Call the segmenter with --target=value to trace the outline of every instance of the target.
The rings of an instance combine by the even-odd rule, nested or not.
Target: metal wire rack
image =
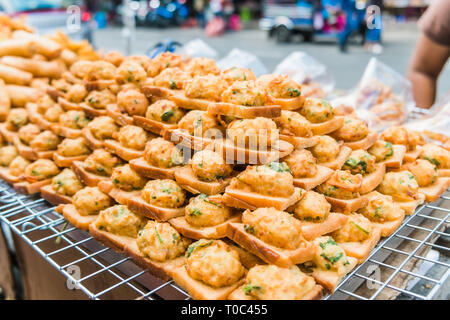
[[[172,281],[166,282],[156,278],[133,263],[131,259],[99,243],[86,232],[77,229],[66,222],[63,217],[59,214],[41,198],[37,196],[26,196],[15,193],[5,182],[0,182],[0,220],[27,243],[49,263],[66,277],[68,287],[81,290],[91,299],[110,299],[116,290],[121,290],[121,297],[131,299],[190,299],[189,295]],[[450,261],[448,257],[449,245],[438,243],[436,239],[450,236],[444,231],[450,220],[450,192],[448,191],[437,202],[420,206],[413,215],[407,217],[397,231],[389,237],[383,239],[371,253],[367,260],[344,278],[334,294],[325,296],[324,299],[358,299],[365,300],[393,298],[402,299],[432,299],[446,282],[450,274]],[[418,265],[428,265],[426,274]]]

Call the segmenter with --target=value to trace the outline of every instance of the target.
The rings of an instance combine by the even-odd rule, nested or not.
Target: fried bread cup
[[[190,135],[187,131],[179,129],[170,129],[162,131],[163,138],[177,145],[185,147],[190,148],[197,151],[202,150],[214,142],[214,139],[204,137],[194,136]]]
[[[20,176],[16,176],[12,174],[11,173],[9,167],[0,166],[0,178],[7,182],[8,184],[12,184],[20,182],[22,178]]]
[[[403,210],[398,204],[394,202],[391,196],[383,195],[376,191],[373,191],[367,195],[369,202],[367,206],[358,210],[358,212],[370,220],[373,226],[380,229],[381,233],[381,237],[388,237],[398,229],[403,221],[406,213]]]
[[[436,170],[438,171],[438,176],[441,177],[450,177],[450,169],[440,169]]]
[[[366,150],[369,148],[374,144],[378,137],[378,133],[376,132],[370,132],[364,139],[357,141],[348,142],[344,142],[344,146],[350,147],[353,150],[361,149]]]
[[[230,293],[242,284],[245,274],[247,270],[240,261],[239,253],[232,249],[229,245],[222,241],[218,240],[207,240],[203,239],[190,245],[185,255],[186,264],[175,269],[171,274],[174,281],[188,292],[190,296],[197,300],[223,300],[227,298]],[[216,264],[220,258],[220,267]],[[216,270],[219,268],[223,270]],[[193,261],[191,265],[190,261]]]
[[[321,165],[317,165],[317,174],[312,177],[308,177],[298,178],[294,177],[294,184],[295,186],[306,190],[310,190],[321,184],[329,179],[333,173],[333,170],[327,167]]]
[[[347,221],[348,217],[344,214],[334,212],[330,212],[328,216],[324,221],[320,222],[306,221],[302,221],[302,228],[301,228],[304,238],[308,241],[312,240],[323,235],[330,233],[338,229],[344,225]]]
[[[203,194],[195,198],[192,198],[185,210],[185,216],[172,219],[168,221],[176,230],[186,237],[198,240],[203,239],[216,239],[225,238],[227,234],[227,224],[234,222],[240,222],[240,216],[239,212],[227,208],[223,202],[221,195],[207,196]],[[199,224],[195,225],[190,222],[191,219],[195,219]],[[210,223],[216,219],[221,219],[216,221],[214,221],[219,223]],[[203,218],[206,212],[207,218]],[[202,207],[198,208],[200,204]],[[199,218],[204,220],[198,220]]]
[[[176,129],[178,125],[174,124],[169,124],[157,121],[140,116],[134,115],[132,119],[133,119],[135,125],[139,126],[148,131],[159,135],[163,135],[164,132],[168,130]]]
[[[23,194],[28,195],[39,193],[42,187],[51,183],[51,179],[45,179],[45,180],[33,182],[24,181],[20,181],[13,184],[14,190],[19,193]],[[21,180],[23,179],[18,179]]]
[[[71,139],[75,139],[83,136],[83,133],[81,129],[77,129],[66,127],[62,125],[58,124],[52,124],[50,128],[51,128],[51,131],[60,136]]]
[[[221,140],[215,140],[209,147],[220,154],[224,155],[227,161],[231,161],[235,163],[260,164],[264,164],[275,161],[286,156],[292,152],[294,148],[293,145],[283,140],[279,140],[270,148],[266,150],[262,149],[253,149],[242,146],[236,146],[230,139],[225,139]]]
[[[55,151],[52,155],[53,160],[57,166],[62,167],[66,167],[70,168],[75,161],[79,162],[83,162],[88,156],[89,155],[82,155],[78,156],[68,157],[63,156],[56,152]]]
[[[106,109],[97,109],[90,106],[84,102],[83,102],[79,104],[79,105],[82,111],[84,111],[88,117],[92,118],[100,116],[106,116],[107,114],[107,113]]]
[[[170,279],[173,271],[177,268],[184,265],[185,261],[184,253],[191,241],[183,237],[167,223],[161,223],[153,221],[148,221],[144,228],[140,229],[137,236],[136,241],[130,242],[124,249],[125,254],[129,255],[136,264],[147,270],[154,275],[162,279],[166,280]]]
[[[268,196],[252,192],[242,191],[244,190],[233,189],[228,186],[225,190],[224,196],[224,200],[225,204],[231,207],[243,209],[247,209],[254,210],[257,208],[266,207],[273,207],[279,210],[284,210],[294,204],[301,199],[304,191],[300,188],[295,188],[293,194],[288,198]]]
[[[363,195],[360,196],[360,197],[352,199],[340,199],[327,196],[326,195],[326,199],[332,206],[332,210],[334,210],[338,212],[346,213],[353,212],[367,205],[367,198]]]
[[[14,143],[15,138],[17,134],[17,132],[9,130],[8,127],[7,123],[0,123],[0,133],[2,136],[7,142]]]
[[[86,81],[85,83],[85,87],[88,92],[91,91],[97,90],[99,91],[103,90],[108,89],[112,86],[117,85],[116,81],[113,79],[99,79],[101,80],[96,80]]]
[[[317,144],[317,141],[316,137],[298,137],[284,134],[280,134],[279,137],[280,139],[285,141],[293,145],[295,149],[298,149],[309,148]]]
[[[347,257],[343,249],[339,247],[337,243],[329,235],[315,239],[313,243],[316,247],[316,253],[313,261],[304,263],[306,264],[300,266],[301,270],[314,278],[316,282],[325,288],[328,292],[333,293],[338,285],[348,272],[349,273],[358,263],[358,260],[353,257]]]
[[[285,267],[311,260],[314,254],[314,247],[308,242],[303,240],[298,248],[291,250],[280,248],[267,243],[245,231],[245,225],[241,223],[229,223],[227,229],[227,237],[229,238],[247,250],[260,258],[264,261],[270,264],[274,264],[278,266]]]
[[[422,150],[422,146],[416,146],[416,148],[415,149],[411,151],[407,151],[404,156],[403,158],[403,162],[405,163],[412,162],[418,158]]]
[[[66,99],[66,98],[62,96],[58,96],[53,100],[57,101],[60,106],[66,111],[73,110],[77,111],[81,111],[82,109],[78,103],[71,102]]]
[[[251,119],[259,117],[272,118],[278,118],[281,114],[281,106],[276,104],[272,105],[256,106],[248,106],[238,105],[230,103],[220,102],[211,102],[208,106],[207,110],[209,114],[216,115],[221,115],[239,118],[242,119]]]
[[[351,214],[347,223],[344,227],[332,233],[331,236],[335,239],[337,244],[345,251],[346,255],[357,259],[359,263],[363,263],[381,238],[381,230],[373,225],[367,218],[359,214]],[[354,230],[351,234],[346,234],[350,230]],[[365,225],[361,226],[362,222]]]
[[[330,120],[320,123],[311,123],[311,129],[314,135],[324,135],[332,132],[337,130],[343,126],[344,122],[344,117],[342,116],[336,116]]]
[[[152,165],[147,162],[143,157],[140,157],[129,161],[130,167],[141,175],[148,178],[157,179],[175,179],[175,171],[178,167],[166,168],[160,168]]]
[[[102,176],[91,172],[87,171],[84,166],[84,163],[79,161],[73,161],[71,167],[80,181],[87,186],[91,187],[95,187],[100,183],[98,182],[104,181],[109,179],[109,177]]]
[[[342,166],[345,162],[351,153],[352,149],[346,146],[341,146],[338,156],[334,159],[330,161],[326,162],[320,162],[318,163],[319,165],[327,167],[333,170],[337,170],[342,167]]]
[[[359,192],[362,194],[366,194],[372,191],[380,184],[383,179],[386,169],[384,164],[376,164],[376,166],[375,171],[363,176],[362,181],[361,188],[360,186]]]
[[[195,110],[199,110],[206,111],[211,101],[202,99],[190,98],[185,95],[183,91],[175,90],[171,90],[163,87],[149,86],[145,86],[140,89],[149,99],[155,98],[162,98],[173,101],[177,106],[184,109]]]
[[[318,285],[314,279],[301,271],[296,265],[289,268],[281,268],[274,265],[259,265],[251,268],[247,274],[244,284],[234,291],[228,297],[229,300],[317,300],[321,298],[323,294],[323,290],[322,286]]]
[[[60,99],[58,98],[63,98],[65,97],[65,93],[62,92],[51,86],[48,86],[46,91],[44,92],[47,94],[55,101],[57,101]]]
[[[56,206],[62,204],[71,204],[72,202],[72,198],[70,197],[56,192],[51,185],[46,185],[40,188],[40,190],[42,198],[43,198],[51,204]]]
[[[385,174],[383,180],[377,188],[377,191],[383,194],[390,195],[397,204],[404,210],[407,215],[413,214],[417,207],[425,201],[425,195],[419,192],[419,186],[413,174],[407,170],[400,170],[402,171],[389,172]]]
[[[99,215],[99,212],[111,206],[113,202],[110,197],[102,192],[96,187],[86,187],[76,192],[72,199],[72,204],[62,204],[57,207],[56,211],[62,214],[66,220],[70,222],[74,226],[82,230],[88,230],[90,224],[96,220]]]
[[[128,199],[128,207],[133,211],[151,219],[159,221],[166,221],[184,215],[185,209],[184,205],[186,197],[186,193],[175,181],[167,179],[162,180],[150,180],[141,191],[140,196],[135,196]]]
[[[382,157],[384,158],[380,161],[377,161],[378,163],[383,164],[388,168],[391,169],[395,169],[400,168],[401,164],[402,166],[404,156],[406,152],[406,147],[402,145],[397,145],[395,144],[385,143],[390,145],[393,151],[389,153],[390,155],[386,157]],[[369,153],[371,153],[371,149],[369,147]]]
[[[438,177],[435,182],[430,185],[423,187],[419,187],[419,192],[425,196],[425,201],[428,202],[433,202],[438,200],[445,192],[450,186],[450,177]]]
[[[23,143],[17,135],[14,138],[14,144],[16,147],[18,151],[19,155],[29,160],[46,159],[52,159],[53,155],[56,151],[57,150],[50,150],[44,151],[33,148]]]
[[[127,207],[123,205],[115,205],[100,212],[98,217],[94,222],[89,225],[89,233],[97,240],[116,251],[123,253],[126,246],[132,246],[135,242],[140,230],[145,226],[147,221],[143,218],[129,211]]]
[[[104,144],[104,140],[100,140],[95,137],[94,136],[91,131],[90,128],[86,127],[87,128],[83,128],[82,131],[84,137],[90,149],[94,150],[96,149],[103,148]]]
[[[159,221],[167,221],[174,218],[179,217],[184,215],[184,207],[180,208],[166,208],[158,206],[153,205],[146,202],[140,197],[135,196],[129,199],[127,203],[131,210],[140,214],[145,217]]]
[[[99,181],[98,186],[99,190],[104,193],[109,195],[112,198],[118,203],[123,205],[127,205],[130,198],[131,199],[132,198],[140,195],[140,190],[128,191],[123,190],[115,186],[113,182],[109,180]]]
[[[223,193],[230,182],[231,182],[232,176],[227,177],[224,179],[219,179],[215,181],[203,181],[198,178],[194,173],[190,165],[188,165],[175,169],[174,176],[177,182],[181,187],[194,194],[204,193],[202,194],[212,195],[216,194]]]
[[[38,110],[38,106],[34,103],[27,103],[26,106],[26,110],[28,111],[28,115],[31,122],[39,126],[41,130],[49,130],[53,131],[53,128],[56,123],[51,122],[44,118],[44,117]]]
[[[113,119],[117,123],[121,126],[129,125],[133,125],[134,124],[134,120],[132,116],[130,116],[122,111],[117,105],[118,104],[111,104],[106,106],[106,114]]]
[[[141,151],[125,147],[118,142],[118,141],[110,139],[106,139],[103,143],[105,149],[110,152],[115,154],[121,158],[126,161],[130,161],[134,159],[142,157],[143,153],[143,151]]]

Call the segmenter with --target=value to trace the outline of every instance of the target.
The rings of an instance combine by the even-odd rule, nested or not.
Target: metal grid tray
[[[106,299],[114,297],[117,290],[121,291],[121,298],[138,299],[190,299],[189,295],[172,281],[165,282],[154,277],[134,264],[131,259],[100,244],[86,232],[78,230],[72,226],[44,200],[38,196],[26,196],[18,194],[3,182],[0,182],[0,220],[34,249],[47,261],[67,278],[67,287],[82,290],[90,299]],[[437,202],[420,206],[413,215],[407,216],[398,230],[390,237],[382,239],[364,263],[358,266],[344,278],[333,295],[327,295],[323,299],[360,299],[364,300],[381,299],[432,299],[443,286],[450,275],[450,260],[447,255],[449,250],[448,243],[443,245],[436,243],[437,238],[450,236],[444,231],[450,220],[450,192],[448,191]],[[419,269],[420,264],[431,266],[426,273]],[[436,254],[430,256],[430,250]],[[437,249],[440,253],[437,258]]]

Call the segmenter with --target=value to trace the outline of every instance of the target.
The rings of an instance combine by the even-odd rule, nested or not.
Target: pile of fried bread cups
[[[16,30],[10,39],[0,42],[0,114],[1,120],[0,177],[25,194],[41,193],[73,225],[88,232],[98,241],[128,256],[153,275],[165,280],[171,279],[196,299],[238,299],[249,300],[280,299],[301,300],[320,299],[326,291],[332,294],[344,276],[365,260],[381,238],[391,235],[401,224],[404,218],[425,201],[434,202],[450,185],[450,152],[441,146],[427,142],[421,134],[401,127],[392,127],[381,133],[371,132],[365,123],[352,115],[341,114],[323,99],[303,97],[301,86],[284,75],[265,75],[257,78],[250,69],[234,68],[221,71],[212,60],[204,58],[185,60],[173,53],[163,53],[153,59],[142,56],[125,57],[117,52],[108,52],[96,61],[81,60],[64,50],[56,43],[23,30]]]

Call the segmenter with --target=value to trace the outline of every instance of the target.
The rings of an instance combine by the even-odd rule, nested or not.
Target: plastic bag
[[[450,91],[449,91],[429,109],[429,114],[418,120],[412,120],[405,123],[406,127],[412,130],[423,132],[428,139],[435,143],[438,143],[450,149]]]
[[[190,41],[183,45],[183,46],[179,51],[180,54],[186,59],[194,58],[199,57],[203,57],[207,58],[216,59],[218,55],[218,52],[207,44],[207,43],[200,39],[195,39]]]
[[[357,87],[351,91],[348,95],[334,99],[332,103],[338,109],[351,106],[359,117],[367,121],[370,129],[379,131],[391,126],[400,124],[406,121],[409,111],[415,110],[415,103],[413,99],[412,88],[410,82],[403,76],[385,64],[375,58],[371,58]]]
[[[259,76],[268,73],[267,68],[263,64],[259,58],[253,54],[249,52],[235,48],[229,52],[227,56],[218,61],[217,64],[220,69],[225,70],[233,67],[248,68],[252,70],[256,76]]]
[[[278,64],[273,73],[276,74],[282,74],[287,75],[302,85],[302,95],[312,97],[323,98],[332,92],[334,88],[335,82],[332,76],[328,71],[325,65],[324,65],[305,52],[297,51],[287,56],[283,61]]]

